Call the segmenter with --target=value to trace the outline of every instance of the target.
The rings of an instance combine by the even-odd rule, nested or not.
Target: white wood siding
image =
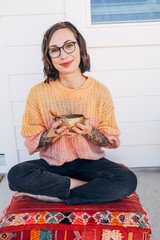
[[[82,33],[86,39],[91,60],[91,72],[85,74],[92,76],[106,85],[111,92],[115,105],[116,117],[121,133],[121,144],[120,148],[112,150],[106,150],[106,157],[117,162],[121,162],[131,167],[160,166],[160,63],[159,59],[160,53],[160,23],[105,25],[93,26],[90,24],[89,11],[89,0],[59,0],[58,2],[54,0],[41,1],[21,1],[15,0],[14,4],[8,0],[3,0],[0,10],[1,36],[1,48],[4,58],[0,57],[1,62],[3,62],[3,73],[0,81],[3,83],[4,78],[6,82],[3,94],[7,102],[6,107],[9,112],[8,117],[8,123],[1,119],[0,122],[4,124],[6,129],[9,123],[13,145],[12,151],[7,150],[14,159],[8,158],[7,163],[10,162],[5,169],[9,169],[9,167],[17,162],[38,158],[38,152],[30,157],[24,145],[24,140],[20,133],[25,104],[30,88],[43,80],[43,70],[41,50],[41,44],[44,32],[53,24],[60,21],[68,20],[75,24]],[[2,129],[1,140],[5,134]],[[12,156],[15,151],[15,157]],[[8,5],[13,6],[8,8]]]
[[[35,0],[22,1],[16,0],[13,2],[9,0],[1,0],[0,15],[0,56],[1,76],[0,81],[2,88],[1,87],[0,108],[3,117],[0,118],[0,124],[1,128],[0,135],[3,140],[4,146],[2,152],[4,148],[5,154],[6,166],[0,166],[0,172],[6,172],[15,164],[21,161],[25,161],[30,157],[26,149],[25,150],[23,156],[18,146],[18,136],[20,133],[22,118],[25,106],[25,102],[30,89],[33,86],[37,83],[43,80],[43,70],[41,50],[41,44],[44,32],[52,25],[57,22],[65,20],[65,0],[54,1],[52,0],[43,1]],[[16,112],[15,111],[23,101],[24,107]],[[21,136],[21,145],[23,145],[24,140]],[[19,128],[17,133],[17,119]]]
[[[89,74],[108,86],[112,94],[115,106],[116,116],[121,133],[120,137],[121,141],[121,146],[115,150],[106,150],[106,157],[112,160],[126,164],[127,166],[134,167],[160,166],[160,139],[159,135],[160,131],[160,64],[159,60],[160,46],[160,22],[149,23],[115,24],[91,25],[90,12],[90,0],[82,0],[78,9],[76,6],[76,1],[72,0],[67,0],[66,8],[67,19],[72,22],[80,29],[86,40],[91,58],[91,72]],[[71,6],[76,10],[72,14]],[[74,17],[76,13],[76,18]]]

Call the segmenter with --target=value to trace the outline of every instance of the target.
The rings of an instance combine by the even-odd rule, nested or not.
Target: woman
[[[42,47],[44,67],[44,71],[46,78],[44,82],[38,84],[31,89],[27,100],[26,109],[23,117],[22,134],[25,138],[25,144],[31,155],[35,152],[40,152],[40,159],[29,161],[16,165],[10,170],[8,175],[9,185],[12,190],[28,194],[39,196],[44,200],[46,195],[51,200],[62,201],[66,201],[68,205],[77,204],[94,204],[115,201],[131,194],[135,191],[137,183],[136,177],[132,171],[125,167],[104,158],[104,152],[101,147],[110,148],[116,148],[120,145],[119,136],[120,132],[116,123],[112,99],[108,89],[102,84],[93,78],[83,75],[84,72],[90,69],[90,59],[86,49],[86,44],[84,38],[72,24],[68,22],[62,22],[56,24],[46,31],[43,41]],[[56,115],[65,115],[67,114],[83,114],[85,118],[84,124],[78,124],[72,128],[73,132],[69,131],[66,126],[61,127],[62,121],[56,121]]]

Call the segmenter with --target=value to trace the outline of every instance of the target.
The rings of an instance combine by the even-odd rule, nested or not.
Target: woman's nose
[[[64,48],[61,48],[60,57],[61,58],[67,57],[65,56],[68,55],[63,49]]]

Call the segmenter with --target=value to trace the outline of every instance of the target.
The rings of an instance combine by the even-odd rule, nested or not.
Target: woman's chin
[[[70,74],[77,73],[75,72],[79,73],[79,70],[78,72],[76,67],[76,69],[72,68],[66,68],[68,69],[64,69],[59,71],[60,75],[67,74],[67,75]]]

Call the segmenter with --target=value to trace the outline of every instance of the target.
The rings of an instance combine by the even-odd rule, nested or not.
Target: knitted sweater
[[[55,121],[54,117],[50,113],[50,109],[51,111],[61,115],[74,114],[87,114],[90,118],[89,123],[96,129],[104,134],[109,139],[109,145],[105,148],[116,148],[120,145],[119,136],[120,132],[115,119],[114,107],[111,95],[107,87],[91,77],[87,77],[87,79],[83,85],[80,88],[72,89],[62,86],[58,79],[54,82],[50,82],[49,84],[42,82],[32,88],[27,99],[26,108],[23,118],[21,134],[25,137],[25,145],[28,149],[30,154],[39,151],[40,158],[44,159],[51,165],[55,165],[59,166],[67,162],[73,161],[75,159],[79,158],[84,159],[97,160],[105,156],[105,152],[101,147],[89,141],[82,135],[78,135],[73,138],[69,138],[65,136],[61,137],[52,144],[47,147],[38,148],[39,142],[42,134],[45,130],[50,128]]]

